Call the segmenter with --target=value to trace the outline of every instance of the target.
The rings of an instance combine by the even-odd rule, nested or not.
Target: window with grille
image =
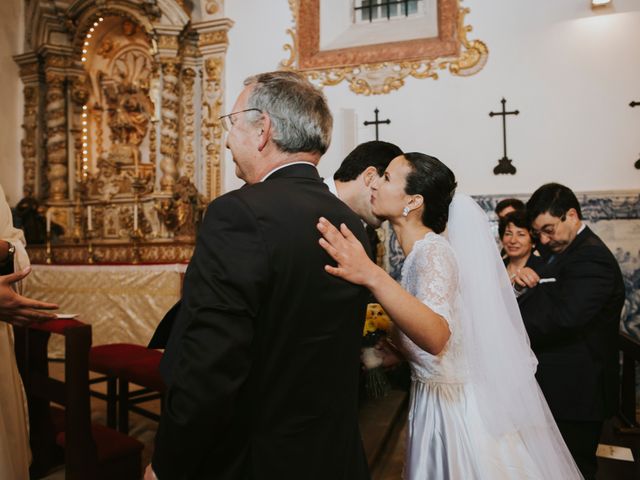
[[[423,0],[355,0],[354,5],[354,15],[355,23],[382,21],[390,20],[395,18],[408,17],[422,14]]]
[[[319,41],[320,51],[356,47],[368,45],[407,41],[413,39],[438,38],[438,1],[458,2],[455,0],[339,0],[315,0],[320,10]]]

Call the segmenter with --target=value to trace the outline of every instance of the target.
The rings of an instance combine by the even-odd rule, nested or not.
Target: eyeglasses
[[[220,121],[222,126],[225,131],[229,132],[232,126],[235,124],[234,117],[235,116],[241,113],[252,111],[256,111],[262,113],[262,110],[255,108],[250,108],[230,113],[219,117],[219,121]]]
[[[558,221],[551,225],[546,225],[540,230],[532,230],[531,233],[534,238],[540,238],[541,234],[548,238],[554,235],[559,224],[566,220],[566,214],[563,214]]]

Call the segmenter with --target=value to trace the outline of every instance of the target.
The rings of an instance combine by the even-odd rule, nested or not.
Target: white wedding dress
[[[461,274],[458,253],[444,236],[430,232],[416,243],[404,262],[401,283],[404,288],[447,321],[451,335],[443,351],[437,356],[426,353],[398,330],[395,340],[411,366],[412,380],[407,430],[404,476],[405,480],[426,480],[577,479],[582,478],[562,440],[534,377],[536,360],[529,348],[515,300],[504,300],[494,287],[489,288],[491,298],[475,299],[473,294],[464,295],[468,278]],[[501,336],[496,340],[501,341],[506,332],[514,349],[502,348],[500,344],[487,346],[489,331]],[[516,311],[518,317],[515,322],[497,320],[503,313],[503,302]],[[490,277],[495,274],[501,279],[501,272],[489,267],[490,273],[474,272],[481,280],[501,282]],[[469,303],[491,320],[468,314]],[[466,243],[478,241],[477,229],[474,236],[465,231]],[[473,209],[472,200],[464,196],[465,206]],[[462,198],[456,194],[458,208]],[[470,328],[470,322],[476,322],[475,328]],[[496,262],[501,262],[496,249]],[[469,221],[465,214],[465,229]],[[481,292],[483,285],[475,285]],[[492,241],[488,232],[487,242]],[[477,266],[469,265],[467,270]]]

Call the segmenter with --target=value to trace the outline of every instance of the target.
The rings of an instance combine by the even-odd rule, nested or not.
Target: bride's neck
[[[427,233],[433,230],[424,225],[419,219],[414,219],[410,214],[410,217],[403,217],[394,221],[390,221],[399,243],[404,253],[405,257],[411,252],[416,241],[421,240]]]

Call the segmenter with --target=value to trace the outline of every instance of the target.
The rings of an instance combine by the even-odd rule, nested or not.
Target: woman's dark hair
[[[499,221],[499,226],[498,228],[500,240],[503,237],[507,227],[510,224],[512,224],[519,228],[525,229],[530,232],[530,225],[526,211],[524,210],[516,210],[507,214]]]
[[[412,172],[407,176],[405,188],[405,192],[410,195],[420,194],[424,199],[424,208],[422,218],[423,224],[431,229],[436,233],[440,233],[445,230],[448,221],[449,207],[457,186],[454,173],[444,164],[436,158],[422,153],[413,152],[403,154],[412,167]]]

